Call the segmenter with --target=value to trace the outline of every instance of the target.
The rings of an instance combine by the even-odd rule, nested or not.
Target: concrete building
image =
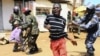
[[[40,31],[47,31],[45,28],[44,30],[43,23],[46,17],[46,14],[51,14],[52,8],[53,3],[57,2],[61,3],[62,7],[62,10],[61,15],[65,18],[67,19],[67,13],[68,11],[72,11],[72,4],[70,2],[71,0],[70,1],[66,0],[0,0],[0,9],[1,7],[0,12],[0,30],[11,30],[11,24],[9,24],[9,20],[11,15],[13,12],[13,7],[17,5],[18,6],[22,9],[24,7],[28,7],[32,10],[32,14],[36,17],[39,24],[39,27]]]

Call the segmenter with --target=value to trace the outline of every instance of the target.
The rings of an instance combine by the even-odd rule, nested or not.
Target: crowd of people
[[[61,16],[60,15],[61,9],[62,11],[61,4],[57,3],[54,3],[53,6],[52,10],[52,14],[51,15],[47,15],[47,16],[44,22],[44,28],[46,28],[50,33],[49,37],[50,39],[50,47],[53,53],[53,56],[67,56],[66,47],[66,39],[70,40],[72,44],[77,46],[77,42],[74,39],[70,38],[68,34],[66,33],[68,32],[64,32],[65,26],[69,27],[69,25],[72,25],[79,26],[79,28],[83,28],[87,31],[87,35],[85,41],[85,43],[87,51],[86,50],[87,54],[85,55],[90,56],[94,56],[95,47],[94,49],[93,45],[98,36],[100,36],[99,34],[100,32],[98,31],[100,26],[99,27],[100,10],[100,6],[98,5],[96,6],[92,4],[87,6],[87,8],[83,17],[83,18],[76,17],[79,15],[77,13],[75,18],[79,18],[78,19],[74,19],[71,23],[66,24],[66,19]],[[19,47],[28,37],[28,42],[27,40],[29,50],[28,53],[29,54],[34,54],[34,53],[39,51],[38,47],[36,43],[36,41],[39,35],[39,32],[38,23],[35,17],[31,14],[31,10],[27,7],[24,8],[24,11],[21,12],[20,8],[17,6],[16,5],[13,9],[13,14],[12,14],[10,19],[9,21],[12,25],[12,30],[10,38],[10,41],[15,40],[15,43],[13,48],[13,52],[17,52],[19,51]],[[21,47],[20,50],[23,50]],[[80,31],[77,32],[80,33]],[[69,13],[70,15],[70,12]]]

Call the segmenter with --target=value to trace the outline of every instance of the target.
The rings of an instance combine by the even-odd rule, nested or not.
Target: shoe
[[[25,54],[29,55],[34,54],[34,52],[30,52],[30,51]]]
[[[40,50],[36,49],[37,50],[32,49],[27,53],[28,55],[36,53]]]
[[[25,53],[28,55],[33,54],[35,52],[31,49],[30,48],[29,52]]]
[[[94,53],[89,53],[88,52],[89,56],[94,56]]]
[[[38,52],[40,50],[37,49],[35,50],[34,51],[34,52]]]
[[[18,48],[18,43],[15,43],[13,50],[13,52],[18,52],[19,51]]]
[[[84,56],[94,56],[94,53],[88,53]]]
[[[19,52],[19,50],[18,49],[14,49],[13,52]]]
[[[6,44],[9,44],[9,41],[6,40]]]

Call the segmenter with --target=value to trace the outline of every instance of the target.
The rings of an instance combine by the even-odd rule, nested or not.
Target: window
[[[36,9],[36,15],[45,15],[50,14],[50,8],[38,7]]]
[[[32,4],[33,0],[23,0],[25,1],[21,0],[14,0],[14,4],[15,6],[19,6],[21,10],[23,7],[29,7],[27,8],[32,9]]]

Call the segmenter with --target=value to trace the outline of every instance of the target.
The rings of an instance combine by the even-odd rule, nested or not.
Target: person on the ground
[[[4,33],[0,33],[0,45],[2,45],[9,44],[9,41],[10,40],[6,39],[6,34]]]

